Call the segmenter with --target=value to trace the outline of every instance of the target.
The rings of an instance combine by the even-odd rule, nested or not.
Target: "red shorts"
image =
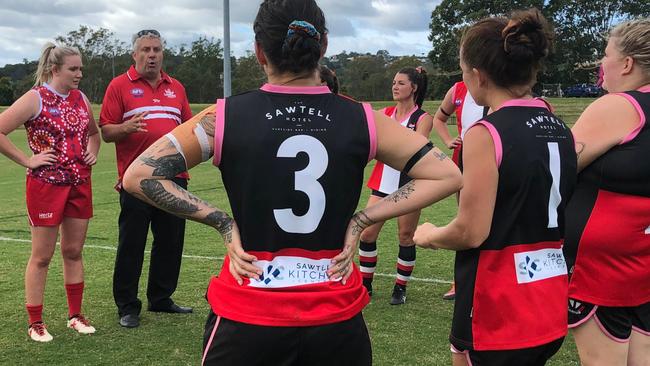
[[[64,185],[55,185],[44,182],[27,175],[26,188],[26,201],[29,221],[31,226],[58,226],[62,221],[64,217],[84,219],[90,219],[93,215],[92,200],[92,186],[90,180],[78,186]]]

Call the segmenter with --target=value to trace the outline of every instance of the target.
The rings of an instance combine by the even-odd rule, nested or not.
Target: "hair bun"
[[[528,10],[515,12],[502,32],[503,44],[504,52],[511,58],[517,60],[538,60],[548,55],[549,51],[551,35],[551,31],[545,28],[546,21],[542,21],[543,17],[537,8]]]

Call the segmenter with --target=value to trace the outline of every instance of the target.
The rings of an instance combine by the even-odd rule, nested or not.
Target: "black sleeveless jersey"
[[[365,112],[361,104],[335,94],[286,94],[257,90],[226,99],[224,135],[219,166],[235,219],[241,232],[245,250],[272,252],[285,248],[297,248],[309,250],[341,249],[347,225],[357,206],[361,190],[364,170],[370,156],[370,141]]]
[[[573,137],[566,125],[550,111],[542,100],[514,100],[505,103],[501,108],[477,123],[487,127],[494,142],[499,175],[495,206],[489,235],[479,248],[457,252],[455,267],[457,294],[450,342],[465,348],[480,350],[520,349],[540,345],[566,335],[566,294],[567,286],[566,269],[561,250],[561,243],[564,233],[564,213],[566,204],[574,189],[576,178],[577,163]]]
[[[229,319],[252,324],[276,326],[304,326],[334,323],[352,318],[369,302],[357,266],[346,284],[328,278],[327,273],[332,258],[341,251],[347,226],[358,204],[365,166],[375,156],[376,144],[373,111],[368,105],[331,93],[327,87],[286,87],[267,84],[260,89],[218,101],[215,137],[215,164],[219,167],[234,217],[239,229],[244,250],[258,258],[254,264],[264,272],[260,280],[246,279],[243,287],[237,284],[228,270],[229,258],[226,258],[220,276],[212,280],[207,296],[214,312]]]
[[[573,298],[602,306],[619,307],[633,307],[650,301],[650,201],[650,128],[646,120],[650,113],[650,87],[644,91],[629,91],[617,94],[627,99],[636,108],[641,122],[621,143],[611,148],[586,167],[579,175],[577,188],[567,208],[567,233],[564,251],[572,273],[569,294]],[[598,278],[608,278],[599,282]],[[592,276],[597,272],[599,277]]]

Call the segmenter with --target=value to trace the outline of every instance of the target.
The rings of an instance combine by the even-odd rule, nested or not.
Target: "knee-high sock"
[[[67,299],[69,310],[69,317],[81,314],[81,310],[82,300],[83,296],[84,282],[73,284],[65,284]]]
[[[397,265],[397,275],[396,284],[403,286],[406,286],[411,277],[412,272],[415,266],[416,254],[416,246],[404,246],[400,243]]]
[[[360,241],[359,253],[360,269],[363,279],[363,283],[370,283],[372,282],[377,262],[377,248],[376,241],[368,242]]]
[[[26,304],[26,309],[28,313],[29,319],[29,323],[30,325],[36,322],[42,322],[42,314],[43,306],[42,304],[38,305],[34,305]]]

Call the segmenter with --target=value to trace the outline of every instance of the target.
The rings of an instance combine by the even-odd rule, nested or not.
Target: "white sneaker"
[[[75,330],[81,334],[91,334],[95,333],[96,329],[88,323],[90,322],[82,315],[80,314],[74,316],[70,319],[69,319],[67,323],[67,327]]]
[[[49,342],[53,340],[52,335],[48,332],[44,323],[42,322],[36,322],[31,324],[28,329],[28,333],[32,340],[39,342]]]

